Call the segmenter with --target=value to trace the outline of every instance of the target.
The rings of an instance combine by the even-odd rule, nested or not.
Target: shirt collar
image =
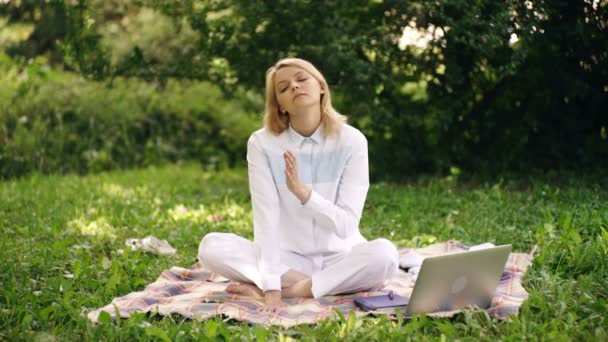
[[[315,131],[310,137],[306,137],[301,135],[292,128],[291,123],[288,128],[288,133],[292,141],[296,143],[296,145],[300,146],[306,141],[311,141],[317,144],[321,144],[324,140],[323,129],[324,123],[323,125],[322,121]]]

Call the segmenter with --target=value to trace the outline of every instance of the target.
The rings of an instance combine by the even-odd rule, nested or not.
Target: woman
[[[384,238],[368,242],[361,236],[358,226],[369,185],[367,147],[367,141],[363,134],[346,123],[346,118],[332,107],[329,87],[322,74],[309,62],[295,58],[282,59],[266,72],[266,92],[265,127],[253,133],[249,139],[247,153],[249,181],[253,210],[254,242],[233,234],[211,233],[204,237],[199,247],[199,260],[212,271],[241,283],[228,286],[227,292],[244,295],[264,297],[267,308],[274,310],[284,305],[280,298],[299,297],[315,297],[369,290],[381,284],[398,269],[398,254],[394,245]]]

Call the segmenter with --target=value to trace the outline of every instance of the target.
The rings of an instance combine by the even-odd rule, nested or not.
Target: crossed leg
[[[295,270],[288,266],[282,265],[284,272],[281,278],[281,294],[282,298],[301,297],[308,298],[313,297],[317,298],[329,294],[350,293],[368,290],[380,284],[397,270],[398,262],[398,254],[393,244],[386,239],[379,239],[354,246],[350,253],[338,261],[310,276]],[[261,284],[260,275],[257,269],[255,249],[252,242],[234,234],[218,233],[211,233],[204,237],[199,247],[199,259],[209,268],[213,271],[239,283],[228,286],[227,292],[256,297],[262,297],[263,293],[259,285]],[[313,287],[313,278],[316,283]]]

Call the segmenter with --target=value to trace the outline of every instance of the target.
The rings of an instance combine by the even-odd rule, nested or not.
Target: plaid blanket
[[[100,313],[105,310],[114,318],[118,313],[122,317],[128,317],[132,312],[155,313],[162,315],[179,314],[192,319],[203,320],[216,315],[222,315],[228,318],[266,326],[277,325],[288,327],[300,324],[311,324],[327,318],[332,319],[337,318],[336,309],[346,315],[352,310],[357,317],[380,312],[363,312],[354,305],[353,297],[386,294],[391,290],[400,295],[409,298],[415,282],[415,275],[401,271],[385,282],[384,286],[371,291],[351,295],[329,296],[318,299],[306,298],[283,299],[289,306],[275,313],[268,313],[263,310],[263,299],[229,294],[224,290],[230,282],[226,279],[205,269],[203,264],[198,263],[189,268],[174,267],[164,271],[156,281],[146,286],[143,291],[133,292],[121,297],[116,298],[108,305],[88,313],[88,318],[96,323]],[[504,320],[510,315],[517,314],[520,306],[527,298],[528,294],[521,284],[522,277],[533,258],[532,253],[511,253],[509,257],[491,305],[487,310],[489,316]],[[402,257],[410,253],[415,252],[423,256],[436,256],[464,251],[468,248],[456,241],[448,241],[423,248],[413,249],[404,248],[399,250]],[[428,316],[443,317],[451,317],[460,311],[430,313]]]

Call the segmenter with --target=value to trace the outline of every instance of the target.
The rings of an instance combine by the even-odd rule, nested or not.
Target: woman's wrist
[[[301,203],[301,204],[305,204],[308,200],[309,199],[312,192],[312,191],[313,190],[308,187],[303,185],[298,192],[297,196]]]

